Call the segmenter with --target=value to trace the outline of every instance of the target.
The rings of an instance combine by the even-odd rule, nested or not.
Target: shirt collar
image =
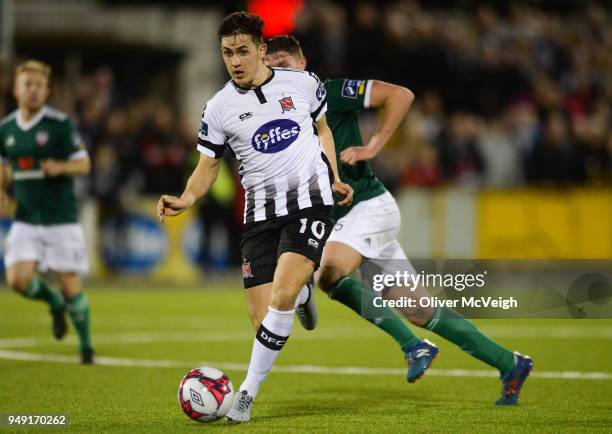
[[[24,120],[21,115],[21,112],[18,108],[16,116],[16,122],[19,128],[24,131],[28,131],[39,122],[41,121],[47,111],[47,107],[43,106],[39,111],[33,118],[28,121]]]
[[[266,68],[270,69],[272,73],[271,74],[265,81],[258,86],[254,88],[246,88],[239,85],[232,79],[233,84],[237,89],[245,91],[252,90],[260,89],[260,88],[268,83],[274,78],[275,74],[275,72],[273,68],[267,67]]]

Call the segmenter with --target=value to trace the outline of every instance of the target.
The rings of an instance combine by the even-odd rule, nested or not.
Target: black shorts
[[[241,251],[243,260],[242,271],[245,289],[273,281],[277,261],[281,254],[287,252],[293,252],[304,256],[315,262],[315,270],[319,266],[324,246],[334,225],[330,215],[331,207],[306,208],[296,214],[280,217],[270,220],[245,224],[241,240]]]

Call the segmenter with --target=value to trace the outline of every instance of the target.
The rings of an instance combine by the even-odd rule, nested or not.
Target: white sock
[[[261,385],[272,367],[281,350],[289,337],[292,328],[294,315],[295,310],[287,311],[280,311],[275,309],[270,306],[267,314],[263,320],[262,324],[258,330],[254,340],[251,358],[246,378],[239,388],[240,391],[246,390],[251,397],[255,398]]]
[[[294,305],[294,308],[296,308],[300,305],[305,303],[308,299],[309,293],[308,286],[304,285],[301,290],[296,299],[296,301]]]

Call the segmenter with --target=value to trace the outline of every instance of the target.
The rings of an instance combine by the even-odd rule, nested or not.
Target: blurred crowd
[[[112,67],[104,66],[84,75],[74,83],[66,86],[66,80],[58,79],[52,82],[52,96],[50,104],[68,113],[77,124],[92,158],[92,171],[90,179],[80,186],[81,190],[101,200],[110,208],[118,206],[123,199],[143,194],[155,195],[162,192],[180,194],[194,161],[194,138],[197,125],[188,121],[199,116],[182,116],[172,105],[157,98],[153,93],[148,97],[133,100],[117,93]]]
[[[539,8],[536,2],[492,2],[478,5],[465,0],[469,7],[440,6],[441,2],[413,1],[380,2],[363,1],[349,5],[328,1],[311,1],[298,17],[296,35],[301,41],[311,69],[323,77],[373,78],[404,85],[413,90],[417,98],[398,136],[376,161],[387,183],[396,187],[412,186],[431,187],[450,184],[472,187],[506,188],[524,185],[553,186],[581,185],[612,186],[612,23],[610,7],[604,3],[578,2],[563,10],[555,10],[552,6],[562,7],[561,2]],[[365,133],[371,132],[375,119],[366,117],[362,123]]]
[[[466,8],[431,7],[427,1],[373,2],[339,2],[315,0],[306,3],[297,20],[296,34],[309,61],[308,68],[323,78],[374,78],[404,85],[415,91],[417,99],[395,138],[374,161],[382,178],[391,189],[411,187],[462,186],[473,188],[505,188],[525,185],[552,186],[582,185],[612,186],[612,23],[610,10],[598,3],[586,3],[563,13],[537,8],[534,3],[504,2],[504,8],[494,3]],[[153,91],[144,97],[127,99],[117,91],[112,65],[98,68],[66,86],[66,80],[53,81],[53,104],[75,117],[93,158],[92,176],[83,189],[112,208],[128,196],[180,192],[198,156],[194,151],[197,114],[181,114],[175,106],[159,99]],[[363,114],[361,128],[366,139],[376,126],[376,113]],[[10,110],[6,101],[0,103],[0,115]]]

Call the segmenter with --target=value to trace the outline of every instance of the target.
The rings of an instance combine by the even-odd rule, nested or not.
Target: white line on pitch
[[[226,331],[223,335],[216,333],[208,333],[195,330],[180,331],[140,332],[97,334],[93,337],[98,344],[133,344],[159,342],[219,342],[251,340],[253,335],[252,331],[242,330]],[[565,326],[559,327],[525,327],[521,326],[512,328],[496,326],[483,327],[484,332],[493,337],[532,338],[530,337],[565,339],[585,338],[592,339],[612,339],[612,327],[604,327],[600,328],[576,326],[572,327]],[[354,336],[354,330],[345,328],[328,327],[312,332],[298,330],[292,336],[292,340],[325,339],[336,339]],[[48,337],[15,337],[0,339],[0,348],[25,348],[57,342]],[[380,336],[379,332],[373,329],[372,333],[366,332],[359,337],[363,339],[370,337],[375,339]],[[73,345],[77,342],[75,336],[69,336],[62,344]]]
[[[249,365],[241,363],[219,362],[199,362],[187,361],[122,358],[98,356],[96,360],[97,365],[110,366],[152,368],[188,368],[196,366],[210,365],[226,370],[240,371],[245,372]],[[291,373],[347,375],[384,375],[403,376],[406,369],[396,368],[341,367],[306,365],[282,365],[273,367],[274,372]],[[0,350],[0,359],[36,362],[79,363],[77,356],[46,354]],[[531,375],[536,378],[555,379],[591,380],[612,380],[612,373],[606,372],[551,371],[534,371]],[[493,370],[444,369],[429,369],[427,376],[454,377],[498,377],[498,373]]]

